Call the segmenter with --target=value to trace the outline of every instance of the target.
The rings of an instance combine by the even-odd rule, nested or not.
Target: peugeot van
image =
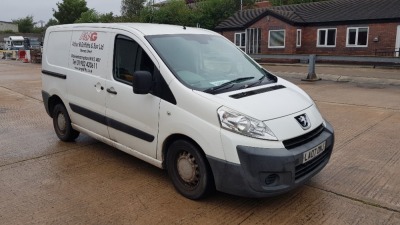
[[[265,70],[231,42],[219,34],[208,30],[182,26],[151,24],[130,24],[77,24],[53,26],[47,29],[45,37],[42,67],[42,93],[45,109],[52,119],[56,135],[63,141],[72,141],[83,133],[158,167],[167,170],[174,186],[179,193],[190,199],[201,199],[215,190],[235,195],[249,197],[260,197],[271,196],[287,192],[303,184],[325,167],[329,161],[334,144],[334,132],[332,127],[321,115],[313,100],[297,86]]]

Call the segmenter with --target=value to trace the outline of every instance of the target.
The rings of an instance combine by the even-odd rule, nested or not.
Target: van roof
[[[23,40],[24,39],[23,36],[9,36],[10,39],[16,39]]]
[[[145,23],[83,23],[81,24],[75,24],[61,25],[53,26],[52,29],[63,29],[86,28],[84,27],[91,28],[106,28],[128,30],[135,30],[140,32],[144,35],[150,35],[173,34],[208,34],[215,35],[218,34],[212,31],[200,28],[196,28],[174,25],[161,24]]]

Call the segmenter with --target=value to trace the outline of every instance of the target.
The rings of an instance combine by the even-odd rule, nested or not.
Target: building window
[[[245,50],[246,42],[246,34],[245,32],[241,32],[239,33],[235,33],[235,39],[234,41],[235,45],[242,49],[243,51]]]
[[[368,31],[369,31],[368,27],[350,27],[352,28],[347,28],[347,32],[346,45],[348,47],[367,47],[368,43]]]
[[[302,38],[301,33],[302,35],[302,30],[301,29],[297,29],[296,42],[296,47],[301,47],[301,42]]]
[[[271,48],[284,48],[285,46],[285,30],[270,30],[269,33],[269,42],[268,47]]]
[[[249,54],[259,54],[261,50],[261,29],[259,28],[249,28],[247,29],[246,30],[246,50],[245,52]]]
[[[318,29],[317,34],[317,47],[335,47],[336,45],[336,28],[330,28],[328,29]]]

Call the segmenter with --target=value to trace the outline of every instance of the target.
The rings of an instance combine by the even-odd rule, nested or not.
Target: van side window
[[[134,71],[149,71],[153,76],[154,72],[154,64],[150,58],[144,50],[132,39],[122,35],[118,35],[115,41],[114,60],[113,73],[114,79],[131,85],[134,78]]]

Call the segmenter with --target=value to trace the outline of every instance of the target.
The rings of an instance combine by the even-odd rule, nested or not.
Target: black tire
[[[71,125],[71,121],[68,113],[64,105],[62,104],[58,104],[54,107],[53,112],[53,123],[54,129],[59,139],[66,142],[74,141],[79,135],[79,132],[73,129]]]
[[[196,200],[199,199],[204,198],[215,190],[215,186],[213,177],[210,166],[203,155],[198,148],[198,147],[187,141],[183,140],[178,140],[171,144],[168,150],[166,160],[168,173],[177,191],[184,196],[190,199]]]

